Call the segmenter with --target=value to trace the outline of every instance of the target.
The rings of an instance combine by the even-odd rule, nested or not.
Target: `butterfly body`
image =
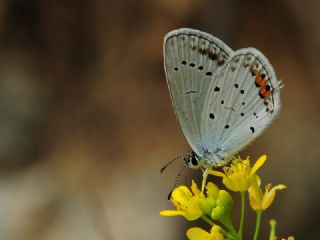
[[[198,166],[207,168],[225,164],[233,155],[259,135],[274,118],[280,109],[280,83],[276,78],[274,71],[271,65],[261,52],[253,48],[247,48],[234,51],[221,41],[209,34],[194,29],[182,28],[170,32],[165,36],[164,45],[164,62],[167,82],[176,115],[180,123],[183,133],[198,159]]]

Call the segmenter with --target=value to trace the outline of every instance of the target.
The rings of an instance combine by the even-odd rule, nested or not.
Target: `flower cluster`
[[[190,240],[222,240],[226,239],[233,240],[243,240],[243,234],[242,234],[244,223],[245,203],[246,195],[248,195],[251,207],[256,213],[257,217],[255,230],[253,239],[257,240],[260,227],[262,212],[266,210],[272,203],[275,199],[276,191],[286,188],[286,186],[282,184],[272,187],[271,184],[266,184],[264,193],[261,187],[261,180],[257,173],[258,169],[264,164],[267,158],[264,154],[256,162],[252,167],[248,158],[244,160],[240,158],[233,160],[230,166],[222,168],[222,171],[212,170],[205,170],[203,174],[203,179],[201,188],[199,188],[193,179],[190,189],[185,186],[180,186],[173,190],[171,197],[171,201],[177,210],[164,210],[159,213],[163,216],[183,216],[186,220],[191,221],[201,219],[210,224],[211,228],[210,233],[198,227],[194,227],[189,229],[186,234]],[[231,217],[231,213],[233,205],[233,200],[228,191],[218,188],[214,183],[206,181],[208,175],[213,175],[222,178],[223,183],[226,188],[234,192],[240,192],[242,204],[240,222],[238,230],[235,229]],[[270,239],[275,240],[275,220],[270,222],[271,229],[270,232]],[[293,237],[289,237],[288,240],[293,240]]]

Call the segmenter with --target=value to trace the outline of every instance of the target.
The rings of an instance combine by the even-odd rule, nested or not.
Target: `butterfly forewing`
[[[184,28],[172,31],[165,36],[164,47],[164,61],[166,77],[170,92],[171,97],[175,111],[183,132],[189,144],[198,155],[202,156],[204,151],[203,144],[204,144],[201,129],[203,110],[209,89],[214,77],[227,63],[232,52],[232,50],[220,40],[206,33],[196,30]]]
[[[280,87],[275,75],[273,68],[264,55],[257,50],[252,48],[237,50],[230,56],[229,60],[224,66],[218,74],[214,75],[214,78],[209,87],[208,93],[205,100],[205,104],[202,115],[201,133],[205,148],[212,152],[220,152],[221,156],[231,155],[238,151],[260,134],[267,125],[273,120],[280,108]],[[216,117],[214,119],[210,118],[212,114]]]

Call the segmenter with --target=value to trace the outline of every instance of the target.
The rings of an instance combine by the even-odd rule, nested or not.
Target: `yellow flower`
[[[229,166],[231,167],[225,167],[223,168],[223,172],[221,172],[214,170],[209,170],[208,173],[217,176],[222,177],[224,185],[229,189],[235,192],[243,192],[248,190],[250,186],[251,181],[254,175],[257,171],[264,163],[266,161],[267,157],[266,155],[262,155],[256,162],[253,166],[254,167],[251,167],[249,159],[242,160],[239,156],[238,159],[233,160],[231,165]]]
[[[189,240],[224,240],[224,238],[221,232],[221,228],[219,226],[215,225],[211,228],[211,229],[210,233],[202,229],[197,227],[191,228],[186,233]]]
[[[225,217],[229,217],[233,204],[233,200],[228,192],[224,190],[220,190],[216,185],[209,181],[206,186],[205,184],[206,194],[202,193],[193,180],[192,182],[191,191],[185,186],[180,186],[172,191],[171,201],[176,208],[176,210],[164,210],[160,212],[160,215],[165,216],[175,216],[179,215],[184,216],[187,220],[192,221],[204,216],[205,215],[210,216],[214,220],[220,220]]]
[[[191,188],[192,192],[185,186],[180,186],[172,191],[171,201],[173,204],[177,209],[178,210],[164,210],[160,212],[160,215],[165,216],[175,216],[179,215],[184,216],[187,220],[192,221],[197,219],[201,217],[203,214],[199,206],[199,199],[204,197],[203,193],[199,190],[195,182],[193,180]]]
[[[253,210],[264,210],[268,208],[272,203],[275,197],[276,193],[277,190],[281,190],[286,188],[286,186],[282,184],[272,187],[272,185],[268,183],[265,187],[265,192],[263,193],[261,187],[260,189],[261,182],[259,176],[254,176],[253,180],[249,189],[249,196],[250,204]]]

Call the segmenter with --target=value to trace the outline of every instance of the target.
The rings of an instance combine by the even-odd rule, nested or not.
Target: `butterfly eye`
[[[194,155],[193,154],[189,160],[193,166],[197,166],[198,164],[198,160],[196,156]]]

